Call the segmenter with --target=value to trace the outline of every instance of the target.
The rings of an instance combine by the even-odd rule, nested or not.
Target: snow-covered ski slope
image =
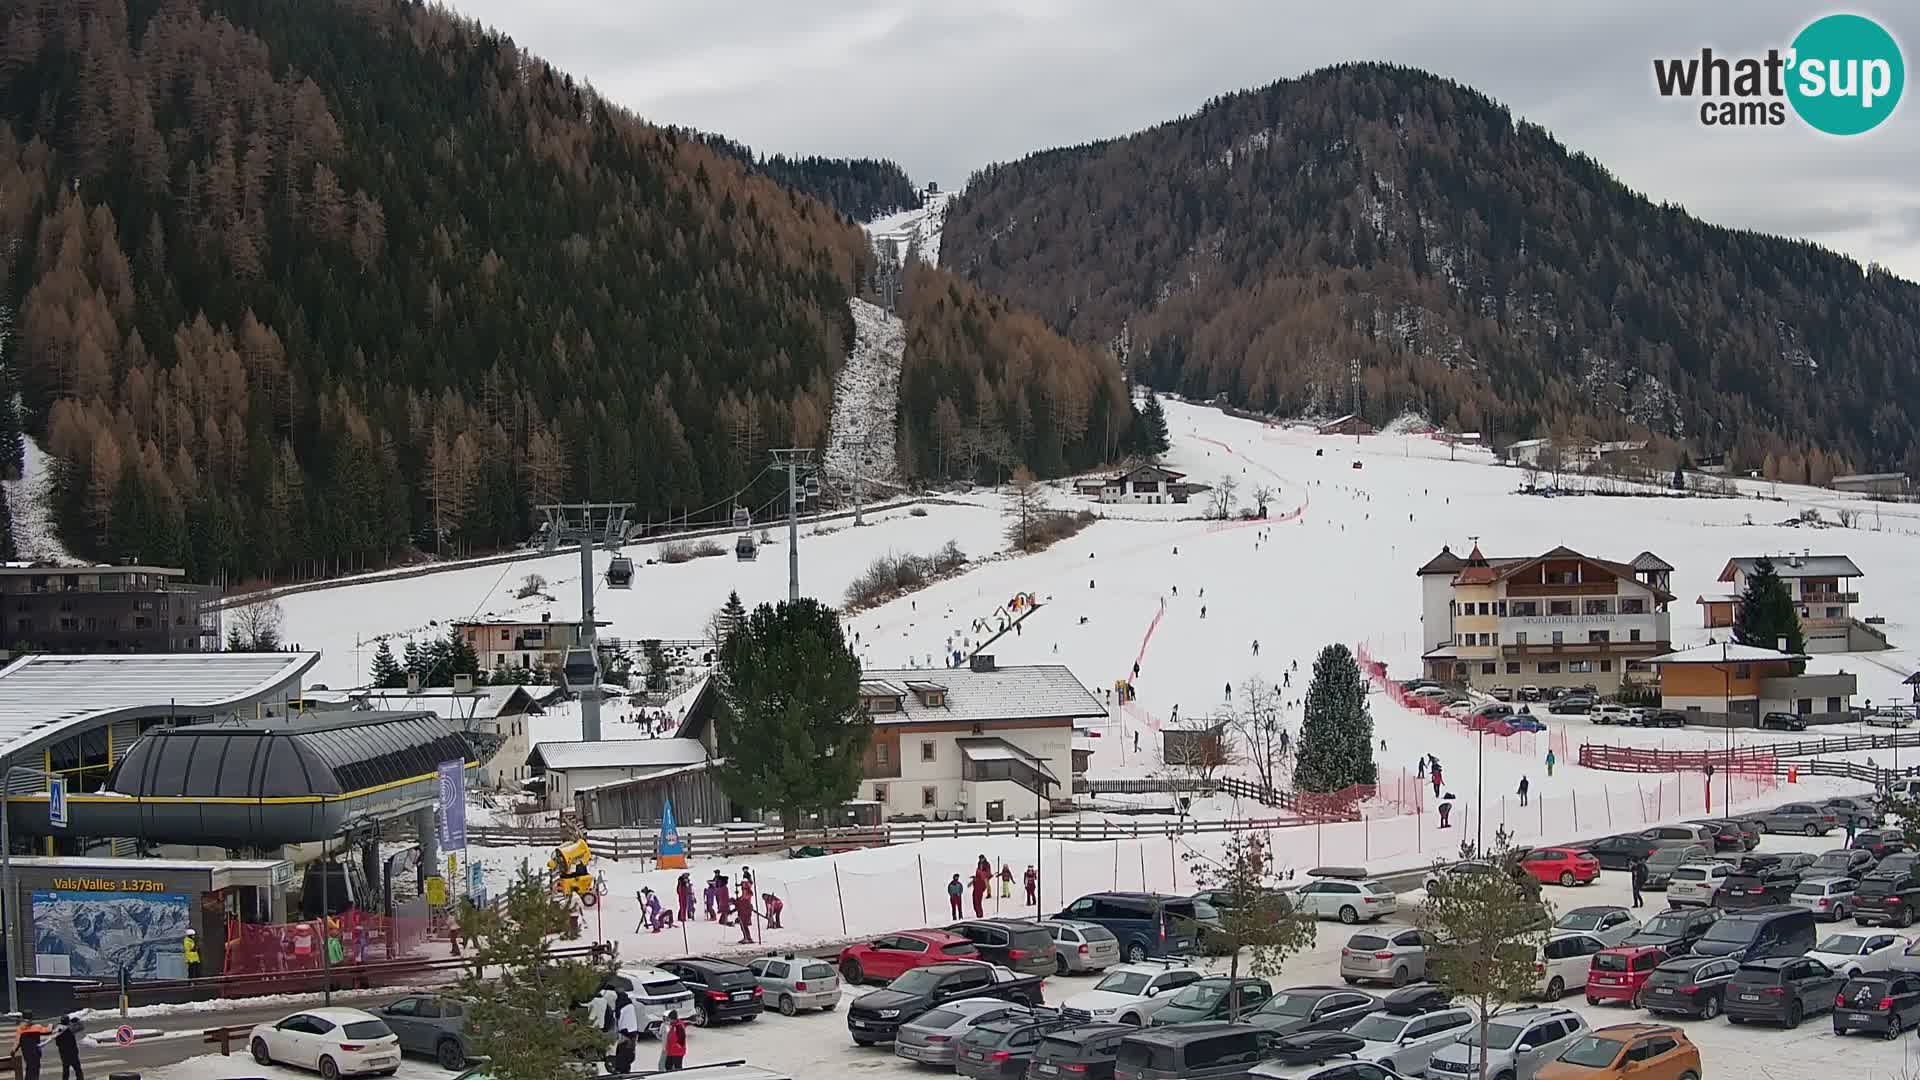
[[[905,324],[890,312],[857,297],[849,300],[856,338],[848,358],[836,377],[834,403],[825,462],[829,473],[841,484],[849,483],[856,474],[869,484],[898,482],[895,443],[898,414],[898,388],[905,341]]]
[[[25,561],[71,564],[78,561],[64,547],[59,538],[51,508],[53,496],[54,461],[31,436],[22,436],[23,464],[21,478],[14,480],[0,481],[0,497],[5,497],[11,516],[17,558]]]
[[[876,244],[891,240],[896,242],[902,263],[914,256],[931,265],[939,265],[942,232],[949,201],[954,195],[950,192],[925,193],[922,207],[901,211],[875,219],[867,224],[867,231]]]

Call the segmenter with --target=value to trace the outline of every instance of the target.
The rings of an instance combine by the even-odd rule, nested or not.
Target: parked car
[[[468,1028],[466,1004],[458,999],[432,994],[413,994],[371,1010],[372,1014],[384,1022],[397,1038],[402,1052],[434,1058],[441,1067],[450,1071],[461,1071],[474,1055],[473,1043]]]
[[[1540,701],[1542,696],[1539,687],[1531,685],[1525,685],[1518,688],[1518,699],[1525,702],[1535,702]]]
[[[1711,854],[1715,847],[1714,830],[1697,823],[1685,823],[1654,826],[1644,831],[1643,835],[1667,844],[1684,844],[1701,846]]]
[[[1594,706],[1593,698],[1583,694],[1569,693],[1552,701],[1548,709],[1549,713],[1579,715],[1588,713]]]
[[[1347,924],[1376,920],[1397,910],[1397,896],[1390,888],[1375,880],[1320,879],[1308,883],[1295,891],[1293,901],[1297,910],[1321,919],[1336,918]]]
[[[1236,898],[1231,891],[1223,889],[1211,889],[1195,892],[1190,899],[1206,904],[1223,913],[1233,910],[1236,906]],[[1291,895],[1288,890],[1261,886],[1256,891],[1263,896],[1262,902],[1270,904],[1279,915],[1292,911]]]
[[[1363,1017],[1384,1008],[1382,1001],[1373,995],[1340,987],[1309,985],[1284,988],[1277,991],[1258,1009],[1243,1019],[1277,1034],[1286,1035],[1312,1031],[1342,1031]]]
[[[1874,864],[1872,873],[1888,876],[1904,876],[1910,873],[1920,873],[1920,853],[1909,850],[1903,850],[1887,855]]]
[[[1742,960],[1800,955],[1812,947],[1816,939],[1815,926],[1811,913],[1788,905],[1744,911],[1724,913],[1691,948],[1696,954],[1729,956]]]
[[[1498,1013],[1489,1020],[1483,1049],[1477,1026],[1462,1034],[1457,1040],[1440,1048],[1430,1057],[1427,1072],[1429,1080],[1480,1075],[1480,1057],[1486,1055],[1488,1075],[1506,1080],[1534,1080],[1542,1066],[1555,1058],[1589,1029],[1585,1019],[1569,1009],[1547,1007]]]
[[[1673,909],[1654,915],[1645,922],[1641,929],[1621,944],[1627,945],[1648,945],[1661,947],[1671,956],[1688,952],[1723,914],[1717,909]]]
[[[1877,860],[1883,859],[1887,856],[1904,850],[1906,846],[1904,834],[1899,829],[1876,829],[1857,832],[1849,847],[1869,852]]]
[[[1654,970],[1668,957],[1665,951],[1656,947],[1622,946],[1605,950],[1592,957],[1585,994],[1588,1004],[1597,1005],[1605,1001],[1623,1002],[1635,1007],[1639,1006],[1642,989]]]
[[[1121,964],[1109,970],[1092,989],[1071,995],[1061,1003],[1062,1011],[1088,1021],[1115,1021],[1136,1026],[1144,1025],[1151,1016],[1170,1001],[1176,990],[1205,976],[1205,972],[1191,966],[1164,961]]]
[[[381,1018],[355,1008],[318,1008],[292,1014],[278,1021],[259,1024],[252,1029],[248,1041],[254,1061],[262,1067],[279,1064],[317,1071],[327,1077],[372,1074],[391,1075],[401,1064],[400,1040]]]
[[[1592,707],[1589,714],[1590,721],[1597,725],[1622,725],[1630,713],[1627,707],[1612,703],[1603,703]]]
[[[603,978],[601,988],[627,994],[636,1011],[644,1034],[657,1035],[663,1027],[669,1010],[690,1018],[694,1010],[694,994],[673,974],[656,967],[623,966]],[[603,995],[594,1000],[611,1004],[612,996]],[[597,1023],[602,1017],[597,1011],[593,1018]]]
[[[1602,1077],[1631,1077],[1635,1080],[1698,1080],[1703,1071],[1699,1050],[1678,1027],[1655,1023],[1631,1023],[1594,1030],[1573,1042],[1553,1061],[1538,1071],[1539,1080],[1597,1080]]]
[[[1691,823],[1704,826],[1710,833],[1712,840],[1712,848],[1716,853],[1729,851],[1738,852],[1749,850],[1744,830],[1736,822],[1719,819],[1698,820]]]
[[[1410,698],[1423,699],[1444,697],[1447,692],[1445,688],[1437,685],[1428,685],[1413,688],[1406,691],[1406,696]]]
[[[1655,890],[1665,890],[1673,879],[1674,873],[1680,866],[1711,861],[1710,848],[1697,843],[1664,843],[1646,861],[1646,872],[1645,888]]]
[[[1563,847],[1541,847],[1530,850],[1519,863],[1520,867],[1535,879],[1545,883],[1555,883],[1570,887],[1576,884],[1590,884],[1600,876],[1601,866],[1597,857],[1585,850]]]
[[[1537,733],[1547,731],[1547,725],[1523,708],[1520,712],[1503,719],[1511,730]]]
[[[1388,992],[1382,999],[1386,1011],[1399,1015],[1412,1015],[1449,1007],[1454,997],[1453,991],[1444,985],[1433,982],[1422,982]]]
[[[1847,796],[1833,796],[1823,800],[1822,807],[1832,809],[1843,825],[1850,817],[1857,828],[1872,828],[1881,824],[1881,814],[1879,806],[1872,799]]]
[[[1018,1080],[1026,1074],[1027,1066],[1045,1035],[1071,1027],[1075,1022],[1053,1009],[1022,1014],[1012,1014],[974,1025],[960,1037],[955,1060],[956,1074],[979,1080]]]
[[[697,956],[664,961],[658,965],[660,969],[673,975],[693,994],[695,1007],[692,1022],[697,1026],[705,1026],[720,1021],[735,1019],[749,1021],[757,1019],[764,1009],[764,995],[752,971],[740,964],[711,957]]]
[[[838,966],[842,977],[849,986],[858,986],[869,981],[885,983],[912,969],[959,959],[978,959],[980,955],[975,945],[963,936],[945,930],[911,930],[888,935],[846,947],[838,956]]]
[[[1048,975],[1056,972],[1055,948],[1052,935],[1048,928],[1031,921],[1015,919],[976,919],[957,922],[944,927],[947,932],[957,934],[972,942],[981,959],[1029,975]]]
[[[873,991],[853,1000],[848,1011],[849,1034],[858,1046],[893,1040],[899,1027],[940,1006],[956,1000],[984,997],[995,998],[1034,1008],[1044,1003],[1041,977],[1021,975],[1002,966],[963,960],[914,968],[891,981],[884,989]]]
[[[1792,871],[1798,875],[1804,877],[1806,872],[1817,860],[1819,855],[1809,852],[1784,852],[1767,856],[1778,861],[1774,865]]]
[[[1774,711],[1765,713],[1762,717],[1760,724],[1761,729],[1773,730],[1804,731],[1808,725],[1805,718],[1794,713]]]
[[[1610,946],[1616,946],[1640,930],[1640,923],[1627,908],[1616,905],[1591,905],[1572,909],[1562,914],[1553,925],[1553,931],[1590,933]]]
[[[1186,954],[1194,949],[1196,930],[1196,912],[1191,898],[1143,892],[1105,892],[1090,894],[1077,899],[1056,915],[1056,919],[1092,922],[1109,930],[1119,942],[1122,954],[1127,960],[1136,962],[1150,958]]]
[[[1837,921],[1849,917],[1853,911],[1856,886],[1854,878],[1802,878],[1795,886],[1788,900],[1788,904],[1808,910],[1818,919]]]
[[[1348,984],[1371,981],[1385,981],[1398,988],[1426,976],[1428,947],[1433,939],[1428,932],[1412,928],[1386,932],[1380,930],[1355,933],[1341,949],[1340,974]]]
[[[1854,920],[1861,926],[1886,924],[1901,927],[1913,926],[1920,903],[1920,878],[1910,874],[1884,874],[1876,870],[1858,881],[1854,897]]]
[[[1638,833],[1606,837],[1586,845],[1586,849],[1596,857],[1604,870],[1630,870],[1633,861],[1648,859],[1660,846],[1660,842]]]
[[[1035,1050],[1026,1073],[1027,1080],[1113,1080],[1120,1045],[1124,1038],[1136,1030],[1133,1026],[1117,1024],[1081,1024],[1073,1027],[1048,1033]]]
[[[897,1029],[894,1041],[894,1056],[921,1064],[951,1067],[955,1062],[960,1038],[977,1025],[1013,1015],[1031,1015],[1031,1010],[1023,1005],[996,998],[964,998],[949,1002],[920,1015]]]
[[[1640,722],[1643,727],[1674,728],[1683,727],[1687,722],[1687,715],[1679,710],[1665,709],[1649,709],[1643,711]]]
[[[1726,862],[1696,862],[1680,866],[1674,870],[1667,889],[1667,901],[1672,906],[1719,906],[1716,901],[1725,883],[1732,875],[1732,869]]]
[[[1855,1030],[1874,1032],[1889,1040],[1897,1039],[1905,1028],[1920,1024],[1920,978],[1900,972],[1850,976],[1836,996],[1832,1021],[1834,1033],[1841,1036]]]
[[[1726,987],[1738,969],[1738,961],[1726,957],[1680,956],[1666,960],[1653,971],[1642,988],[1641,1005],[1651,1012],[1691,1016],[1711,1020],[1723,1010]]]
[[[1872,870],[1876,861],[1870,852],[1858,849],[1832,849],[1820,854],[1812,864],[1802,870],[1803,879],[1834,877],[1860,878]]]
[[[1606,943],[1594,935],[1582,933],[1557,933],[1539,945],[1536,960],[1536,993],[1547,1001],[1556,1001],[1568,991],[1583,989],[1587,986],[1592,957],[1608,948]]]
[[[1169,1001],[1149,1019],[1150,1026],[1243,1018],[1252,1013],[1272,995],[1272,986],[1266,979],[1247,977],[1232,979],[1222,975],[1212,975],[1187,984],[1171,994]],[[1232,999],[1232,992],[1237,989],[1239,999],[1236,1011]]]
[[[1809,802],[1795,802],[1782,805],[1756,815],[1763,829],[1770,833],[1798,833],[1808,836],[1823,836],[1839,826],[1837,814],[1830,810]]]
[[[1514,697],[1514,692],[1512,688],[1508,687],[1494,687],[1489,691],[1489,695],[1496,701],[1501,702],[1510,702]]]
[[[1052,937],[1056,974],[1099,972],[1121,960],[1119,940],[1106,928],[1094,923],[1074,920],[1042,919],[1039,924],[1047,929]]]
[[[1728,986],[1725,1003],[1726,1015],[1731,1023],[1737,1024],[1752,1020],[1780,1023],[1789,1028],[1796,1027],[1805,1016],[1831,1010],[1845,981],[1820,961],[1799,956],[1762,958],[1744,961]]]
[[[1214,1022],[1137,1031],[1123,1037],[1117,1054],[1115,1080],[1244,1080],[1271,1052],[1278,1038],[1271,1032],[1250,1024]]]
[[[1744,838],[1744,851],[1751,852],[1755,850],[1761,842],[1764,832],[1757,817],[1750,815],[1743,815],[1725,819],[1730,821],[1740,829]]]
[[[1845,932],[1827,935],[1804,955],[1819,960],[1840,975],[1849,978],[1859,974],[1892,971],[1895,960],[1909,943],[1908,939],[1886,932]]]
[[[1755,870],[1738,870],[1726,877],[1715,899],[1715,906],[1730,910],[1739,910],[1790,903],[1800,880],[1796,873],[1783,869],[1759,869]]]
[[[1438,867],[1429,871],[1424,877],[1423,888],[1430,893],[1444,887],[1446,883],[1462,876],[1496,873],[1500,870],[1490,862],[1482,861],[1466,861]]]
[[[1475,1024],[1475,1016],[1471,1009],[1450,1007],[1426,1012],[1400,1014],[1387,1010],[1369,1013],[1346,1029],[1346,1034],[1362,1039],[1367,1046],[1357,1055],[1361,1060],[1372,1061],[1400,1076],[1415,1077],[1423,1073],[1432,1054],[1443,1045],[1452,1041]]]
[[[1870,726],[1883,727],[1899,729],[1911,726],[1913,722],[1913,717],[1896,709],[1883,707],[1866,710],[1862,716],[1860,721]]]
[[[786,953],[755,958],[747,964],[762,992],[762,1002],[767,1007],[777,1008],[783,1015],[791,1016],[803,1009],[836,1010],[841,996],[841,980],[834,966],[826,960]]]

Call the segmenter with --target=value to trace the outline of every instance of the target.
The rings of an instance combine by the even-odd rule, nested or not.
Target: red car
[[[1563,847],[1533,848],[1521,863],[1523,869],[1543,883],[1556,883],[1566,886],[1590,883],[1597,879],[1601,871],[1599,860],[1588,851]]]
[[[1596,1005],[1603,1001],[1620,1001],[1638,1007],[1640,991],[1658,965],[1668,958],[1664,949],[1648,946],[1631,946],[1608,949],[1595,954],[1591,962],[1586,992],[1587,1004]]]
[[[852,986],[872,982],[885,983],[911,969],[958,959],[979,959],[980,955],[973,942],[959,934],[941,930],[923,929],[899,932],[847,947],[839,955],[838,966],[845,981]]]

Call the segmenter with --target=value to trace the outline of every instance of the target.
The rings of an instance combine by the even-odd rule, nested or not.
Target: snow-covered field
[[[856,474],[867,483],[897,483],[895,441],[898,413],[898,387],[905,340],[905,324],[890,312],[855,297],[849,303],[855,327],[855,341],[847,361],[836,377],[833,413],[824,464],[838,483],[849,483]]]
[[[925,195],[923,207],[901,211],[870,221],[865,228],[876,243],[892,240],[897,243],[902,261],[914,256],[931,265],[939,265],[942,232],[948,205],[954,192],[934,192]]]

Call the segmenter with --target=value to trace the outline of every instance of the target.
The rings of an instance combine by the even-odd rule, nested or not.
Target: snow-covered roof
[[[543,741],[532,750],[528,758],[528,764],[539,763],[549,770],[600,768],[667,768],[697,764],[707,760],[706,748],[699,740],[690,738],[666,738],[662,739],[629,739],[590,741]]]
[[[1702,594],[1697,598],[1696,603],[1719,603],[1738,602],[1741,598],[1736,594]]]
[[[428,689],[412,695],[402,690],[393,691],[371,690],[352,695],[364,701],[372,708],[393,711],[428,711],[454,721],[496,719],[502,715],[542,711],[525,687],[510,685],[477,687],[472,693],[458,694],[447,688]]]
[[[1863,577],[1863,571],[1848,557],[1843,555],[1800,556],[1788,554],[1775,558],[1770,557],[1777,575],[1784,579],[1815,577]],[[1736,572],[1741,575],[1751,575],[1760,557],[1737,557],[1730,560],[1719,577],[1722,582],[1735,580]]]
[[[1002,739],[991,737],[956,738],[956,744],[965,758],[975,761],[1003,760],[1020,762],[1034,769],[1050,779],[1057,780],[1045,760]]]
[[[1906,474],[1897,472],[1889,473],[1861,474],[1852,474],[1833,477],[1831,482],[1836,484],[1847,482],[1863,483],[1870,482],[1903,482],[1906,478]]]
[[[679,775],[705,770],[712,762],[703,760],[692,764],[636,770],[629,775],[573,788],[575,794],[597,791],[634,783],[638,781],[656,781]]]
[[[29,655],[0,668],[0,755],[12,755],[88,725],[110,721],[119,713],[154,715],[174,709],[189,715],[221,712],[248,706],[282,690],[296,692],[300,677],[321,658],[314,652],[228,653]]]
[[[1106,709],[1064,665],[1005,666],[979,672],[968,667],[941,670],[940,677],[947,690],[941,705],[929,707],[918,696],[905,695],[900,712],[874,715],[874,723],[881,725],[921,722],[969,723],[995,720],[1054,719],[1105,717]],[[926,677],[925,669],[866,670],[864,681],[916,682]]]
[[[1802,660],[1808,658],[1803,654],[1793,654],[1770,649],[1729,642],[1706,644],[1649,658],[1646,662],[1652,664],[1707,664]]]

